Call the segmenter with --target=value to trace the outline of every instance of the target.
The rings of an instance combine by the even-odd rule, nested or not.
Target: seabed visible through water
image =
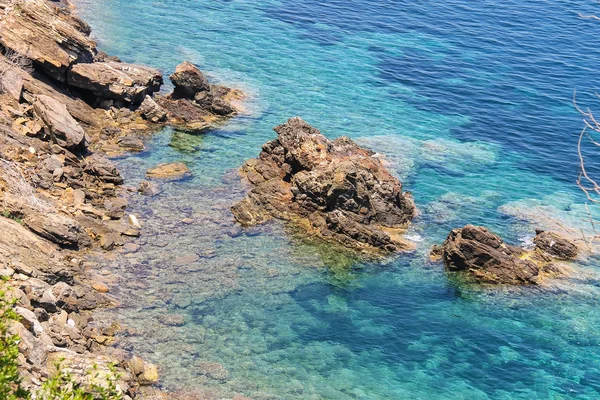
[[[582,105],[591,102],[594,88],[600,86],[597,62],[600,56],[600,25],[576,15],[595,12],[594,5],[583,1],[462,1],[418,3],[401,1],[198,1],[158,2],[111,0],[99,3],[79,0],[80,13],[91,23],[101,48],[127,61],[155,65],[167,75],[182,59],[197,63],[214,81],[242,89],[249,95],[246,113],[206,135],[194,136],[166,129],[147,142],[147,151],[117,160],[129,186],[138,185],[146,169],[160,162],[185,161],[194,174],[191,179],[163,184],[163,193],[153,198],[132,195],[130,207],[144,223],[143,235],[116,254],[98,260],[115,281],[108,284],[120,307],[105,311],[122,319],[128,328],[119,343],[159,365],[163,387],[173,390],[196,390],[207,398],[223,398],[237,393],[259,399],[600,399],[600,285],[598,259],[593,257],[574,265],[574,276],[557,280],[541,288],[476,288],[426,260],[430,245],[441,242],[450,229],[469,223],[485,225],[515,244],[527,244],[537,227],[582,226],[588,220],[585,199],[575,184],[578,164],[575,146],[582,122],[570,102],[577,86]],[[338,249],[301,239],[278,221],[245,230],[235,224],[229,209],[246,191],[235,172],[245,159],[256,156],[262,144],[275,136],[271,128],[298,114],[329,137],[345,135],[385,156],[390,168],[413,194],[421,213],[408,234],[419,245],[416,253],[373,263],[357,263]]]

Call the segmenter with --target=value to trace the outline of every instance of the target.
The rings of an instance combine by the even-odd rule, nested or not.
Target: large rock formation
[[[260,223],[272,217],[295,222],[307,228],[310,233],[329,239],[333,239],[347,246],[358,250],[392,252],[408,249],[409,245],[401,238],[401,234],[416,213],[415,205],[410,194],[402,191],[402,184],[388,172],[372,151],[361,148],[348,138],[344,137],[331,141],[297,116],[275,128],[278,138],[265,144],[259,158],[248,160],[241,170],[243,174],[253,186],[246,198],[231,208],[235,218],[244,225]]]
[[[163,81],[162,76],[158,70],[145,66],[114,62],[97,62],[88,64],[82,63],[73,65],[68,74],[67,84],[91,92],[96,96],[98,102],[105,100],[120,100],[128,104],[141,104],[146,95],[159,91]]]
[[[86,63],[93,62],[96,51],[96,44],[89,36],[89,27],[79,19],[68,13],[63,12],[56,6],[44,0],[23,0],[13,2],[4,10],[4,14],[0,24],[0,44],[3,48],[19,54],[31,60],[46,73],[55,80],[62,82],[66,81],[66,72],[73,63]]]
[[[465,271],[478,282],[497,284],[539,284],[544,277],[560,275],[562,270],[552,261],[558,254],[561,259],[572,259],[577,255],[576,246],[556,233],[538,233],[534,241],[539,244],[534,250],[530,250],[508,245],[498,236],[483,227],[467,225],[462,228],[452,230],[441,247],[434,249],[434,256],[441,257],[447,268],[453,271]],[[549,237],[553,238],[553,243],[560,243],[561,250],[547,242]]]

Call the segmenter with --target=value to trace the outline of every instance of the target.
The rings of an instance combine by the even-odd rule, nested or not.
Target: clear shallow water
[[[430,244],[441,241],[451,228],[467,223],[485,224],[515,243],[528,243],[535,227],[580,226],[587,218],[583,197],[574,183],[577,173],[576,138],[582,124],[570,101],[576,87],[582,104],[592,103],[591,94],[599,86],[600,24],[576,16],[596,10],[586,1],[435,1],[423,4],[401,1],[165,1],[116,0],[95,2],[80,1],[81,14],[91,23],[101,48],[131,62],[152,64],[168,74],[183,58],[198,64],[213,80],[248,92],[247,113],[205,136],[193,137],[166,129],[148,144],[148,151],[119,161],[131,186],[142,180],[145,169],[159,162],[184,160],[195,173],[191,180],[164,185],[165,192],[155,199],[131,198],[146,225],[142,239],[102,263],[106,269],[116,275],[113,293],[123,304],[116,311],[131,328],[120,344],[143,354],[160,366],[165,388],[195,390],[207,398],[232,397],[236,392],[253,398],[312,399],[591,399],[600,397],[600,281],[596,259],[579,263],[572,278],[558,280],[543,289],[477,289],[425,261]],[[413,193],[422,213],[409,234],[420,243],[417,253],[373,265],[354,264],[336,249],[305,241],[277,223],[242,232],[232,221],[229,206],[244,194],[234,170],[273,136],[272,127],[297,114],[331,137],[347,135],[387,156],[391,167]],[[219,363],[229,373],[217,372],[207,362]]]

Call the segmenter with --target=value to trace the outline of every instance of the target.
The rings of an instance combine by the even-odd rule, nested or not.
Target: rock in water
[[[85,146],[85,133],[83,129],[69,113],[66,106],[58,101],[46,95],[39,95],[33,106],[34,112],[44,123],[47,127],[51,136],[61,145],[70,149],[73,149],[81,146]]]
[[[191,172],[187,166],[183,163],[179,162],[174,162],[176,163],[160,164],[147,170],[145,175],[149,178],[160,179],[175,180],[184,178],[191,175]]]
[[[97,63],[76,64],[68,71],[68,84],[75,87],[90,91],[100,100],[106,99],[113,100],[120,100],[128,103],[139,104],[145,99],[145,96],[158,91],[163,81],[162,76],[158,70],[144,66],[114,62],[95,62]]]
[[[452,230],[446,240],[441,247],[435,250],[441,257],[447,267],[451,270],[468,272],[478,281],[483,283],[504,284],[538,284],[545,275],[561,275],[561,270],[552,262],[552,258],[567,259],[567,254],[574,257],[576,253],[576,245],[555,234],[539,236],[534,239],[537,245],[535,251],[529,251],[525,249],[508,245],[498,236],[483,227],[467,225],[462,228]]]
[[[197,67],[186,61],[176,67],[176,71],[169,77],[175,87],[174,93],[177,97],[189,99],[194,99],[195,94],[199,92],[210,91],[210,85],[207,79]]]
[[[237,221],[245,225],[260,223],[272,217],[295,222],[312,233],[324,238],[333,239],[350,248],[368,252],[394,252],[408,249],[410,245],[399,236],[415,215],[416,210],[411,194],[402,191],[402,184],[388,172],[373,152],[360,147],[345,136],[332,141],[297,116],[275,128],[278,138],[265,144],[259,158],[248,160],[241,170],[253,186],[246,198],[231,208]]]
[[[534,242],[537,250],[557,259],[564,260],[568,260],[576,258],[578,254],[578,247],[572,242],[554,232],[547,232],[538,230],[534,239]]]

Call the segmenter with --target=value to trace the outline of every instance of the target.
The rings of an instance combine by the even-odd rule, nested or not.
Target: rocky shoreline
[[[236,114],[243,92],[212,84],[195,65],[183,61],[169,78],[175,89],[169,94],[160,93],[164,78],[161,72],[151,67],[126,63],[97,49],[88,24],[73,14],[69,2],[44,0],[0,0],[0,230],[0,275],[6,279],[6,290],[19,317],[12,330],[21,337],[19,362],[26,389],[35,390],[54,373],[54,364],[60,360],[80,380],[93,367],[107,376],[115,364],[120,377],[117,385],[126,398],[174,398],[151,387],[159,380],[157,367],[113,346],[119,325],[97,318],[94,310],[114,303],[102,272],[87,256],[114,250],[143,233],[139,219],[128,211],[127,191],[152,196],[161,192],[156,180],[173,180],[189,176],[190,170],[183,163],[161,164],[149,169],[139,188],[125,188],[123,178],[108,156],[144,150],[143,137],[166,126],[198,134]],[[246,197],[230,209],[240,225],[249,226],[275,218],[294,224],[312,236],[337,243],[363,254],[382,256],[412,250],[414,246],[401,236],[418,213],[411,194],[390,174],[376,154],[343,137],[332,141],[297,116],[274,129],[279,137],[265,144],[258,158],[247,161],[240,171],[251,187]],[[577,258],[577,246],[552,232],[537,232],[534,250],[510,246],[485,228],[468,225],[452,231],[443,245],[433,251],[432,258],[441,259],[450,271],[465,272],[478,283],[505,284],[539,284],[544,279],[566,273],[558,261]],[[210,370],[216,367],[210,363],[201,367]]]
[[[86,261],[88,254],[109,251],[140,235],[141,225],[136,216],[128,213],[124,180],[107,156],[144,149],[142,137],[167,125],[191,132],[200,132],[237,113],[235,102],[244,96],[239,91],[211,84],[196,66],[183,62],[171,77],[175,90],[169,94],[159,93],[164,77],[155,68],[125,63],[98,50],[86,22],[74,15],[71,3],[45,0],[0,0],[0,228],[0,270],[9,297],[15,301],[19,319],[11,329],[21,337],[19,362],[25,388],[35,391],[51,375],[58,360],[80,380],[93,366],[101,374],[108,374],[115,363],[119,377],[118,388],[127,399],[163,396],[150,386],[158,381],[157,367],[111,346],[119,329],[117,324],[95,318],[94,309],[113,304],[108,288],[94,264]],[[149,180],[171,175],[174,167],[162,166],[148,173]],[[160,190],[148,180],[139,189],[140,194],[151,195]]]

